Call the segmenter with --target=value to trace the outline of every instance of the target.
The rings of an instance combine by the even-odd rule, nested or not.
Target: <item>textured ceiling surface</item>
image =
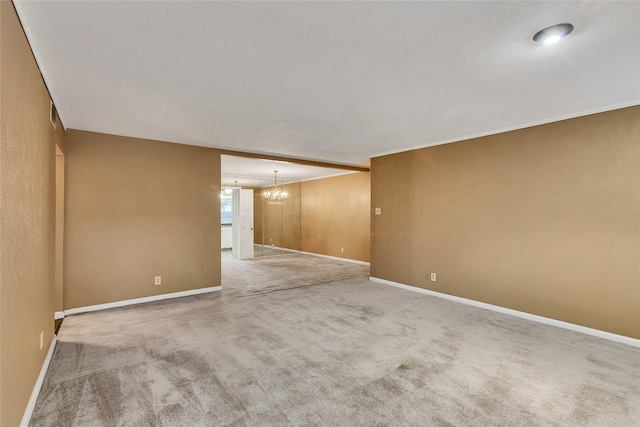
[[[307,166],[289,162],[277,161],[221,155],[221,182],[222,186],[236,186],[237,180],[237,186],[250,187],[260,187],[273,185],[274,181],[274,170],[278,170],[277,177],[278,183],[289,183],[345,174],[354,172],[337,169]]]
[[[371,157],[640,103],[640,2],[88,2],[58,2],[16,1],[16,7],[64,125],[70,128],[307,159],[367,166]],[[563,22],[571,22],[576,30],[558,44],[548,46],[532,42],[532,36],[541,28]]]

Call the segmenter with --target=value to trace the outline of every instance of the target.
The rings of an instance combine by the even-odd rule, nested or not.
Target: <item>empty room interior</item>
[[[277,2],[67,2],[2,0],[0,4],[0,426],[384,426],[640,426],[640,2],[581,1]]]

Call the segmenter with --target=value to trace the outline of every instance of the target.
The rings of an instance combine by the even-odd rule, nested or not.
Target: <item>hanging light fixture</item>
[[[263,190],[262,193],[263,199],[269,204],[283,204],[286,200],[289,194],[280,187],[277,183],[277,170],[274,170],[274,186]]]

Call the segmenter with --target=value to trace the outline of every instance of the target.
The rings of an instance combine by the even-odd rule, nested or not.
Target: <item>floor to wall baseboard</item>
[[[257,243],[253,245],[255,246],[259,246],[264,248],[278,250],[293,253],[299,253],[300,251],[293,249],[286,248],[274,246],[275,245],[265,244],[257,244]]]
[[[42,365],[40,372],[33,389],[22,419],[19,427],[27,427],[30,421],[34,409],[46,374],[51,361],[57,340],[57,336],[55,334]]]
[[[170,293],[133,299],[119,301],[108,303],[89,306],[75,308],[64,310],[63,317],[70,315],[119,307],[137,304],[182,297],[212,292],[220,291],[223,287],[219,286],[213,286],[215,287],[210,287]],[[56,312],[57,317],[60,312]]]
[[[532,314],[469,299],[446,294],[400,283],[374,277],[370,277],[369,280],[374,282],[383,284],[448,300],[480,308],[505,314],[565,329],[625,344],[634,347],[640,348],[640,340],[633,338],[608,332],[579,325]]]
[[[257,244],[257,243],[253,246],[260,246],[269,249],[278,250],[289,253],[298,253],[306,255],[321,257],[335,260],[340,261],[348,262],[357,264],[369,266],[371,264],[368,262],[340,257],[332,256],[310,252],[302,251],[265,244]],[[275,254],[278,255],[284,255],[282,254]]]
[[[356,264],[369,266],[371,264],[368,262],[362,261],[346,258],[344,258],[332,256],[321,254],[309,252],[301,251],[300,253],[302,254],[314,256],[331,259],[339,261],[354,263]]]

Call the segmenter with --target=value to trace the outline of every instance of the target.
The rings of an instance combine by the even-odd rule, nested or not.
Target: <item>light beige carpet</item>
[[[631,347],[367,281],[367,267],[297,254],[242,261],[224,261],[222,292],[66,317],[59,334],[56,349],[31,421],[32,426],[375,426],[635,426],[640,421],[640,349]]]

